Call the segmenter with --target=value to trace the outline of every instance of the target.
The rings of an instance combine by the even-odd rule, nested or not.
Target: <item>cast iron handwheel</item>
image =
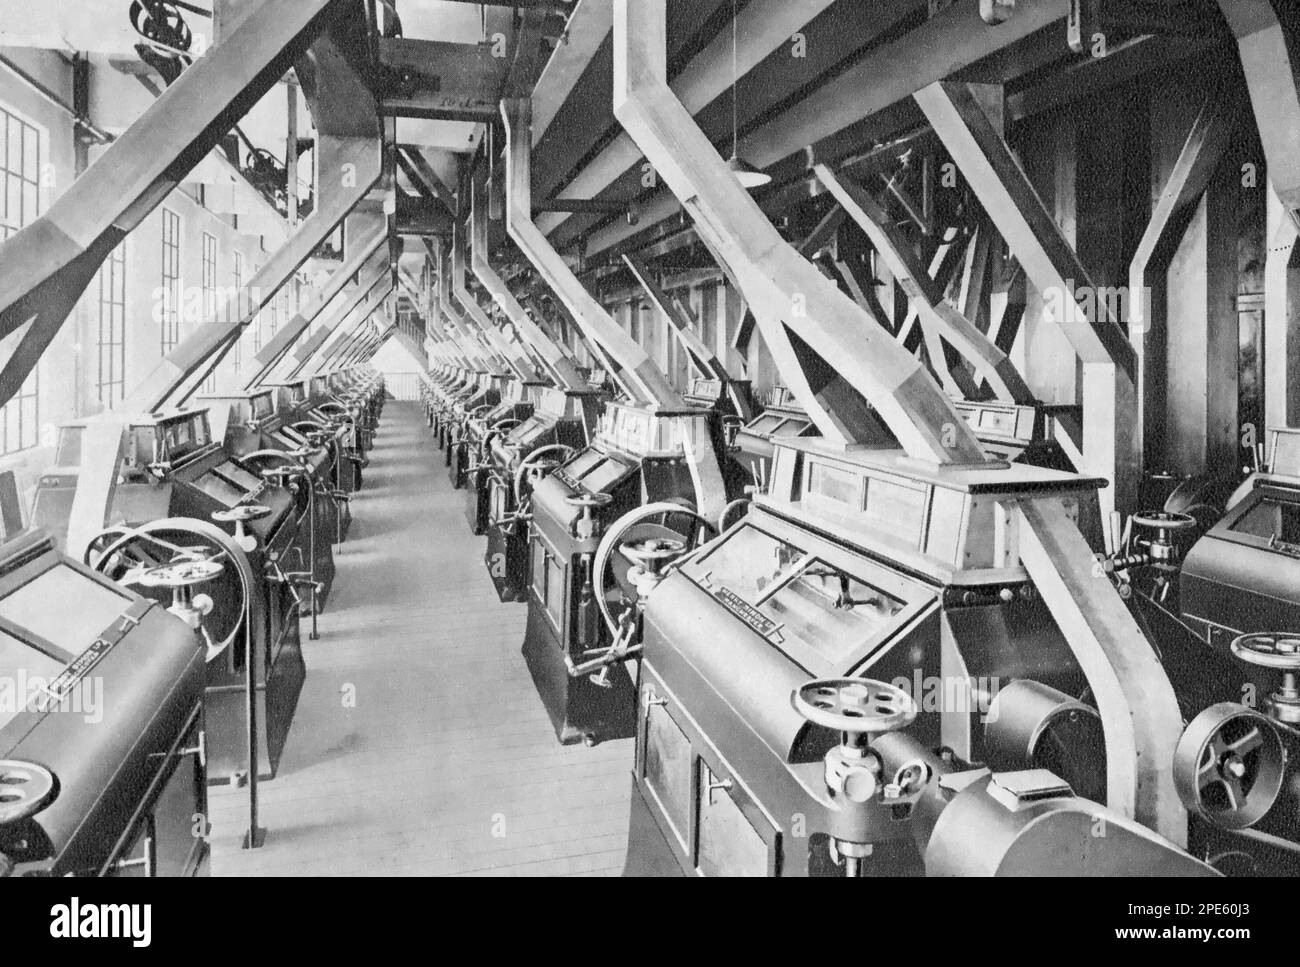
[[[1300,634],[1292,634],[1265,632],[1240,635],[1231,642],[1230,647],[1233,654],[1247,663],[1258,666],[1286,670],[1300,670]]]
[[[562,444],[550,444],[533,450],[516,468],[513,485],[515,500],[517,504],[523,499],[522,486],[525,477],[534,480],[533,471],[541,468],[543,464],[549,462],[554,459],[557,465],[561,465],[573,456],[576,451],[572,447]],[[551,454],[559,454],[552,459]]]
[[[45,808],[55,796],[56,781],[52,772],[39,764],[22,760],[10,759],[0,759],[0,827],[28,819]]]
[[[213,655],[225,650],[236,638],[252,605],[252,597],[259,578],[246,554],[231,537],[214,524],[202,520],[187,518],[163,518],[124,532],[119,528],[109,529],[116,537],[105,544],[98,537],[90,543],[85,554],[85,563],[97,571],[116,581],[132,580],[155,568],[181,563],[230,560],[240,595],[236,601],[219,600],[221,614],[236,617],[228,622],[229,628],[215,627],[219,638],[208,650]],[[188,541],[184,546],[161,535],[184,535]],[[91,546],[104,545],[93,557]]]
[[[1173,533],[1183,531],[1196,525],[1196,519],[1187,514],[1163,511],[1149,511],[1132,515],[1132,522],[1134,526],[1150,530],[1163,530]]]
[[[625,543],[637,544],[650,539],[681,541],[682,551],[675,557],[679,559],[701,543],[700,538],[708,531],[713,531],[713,525],[691,507],[667,501],[661,501],[648,504],[628,512],[611,524],[602,538],[593,559],[592,568],[593,581],[596,586],[596,601],[601,614],[612,633],[616,633],[619,625],[608,607],[608,575],[614,554]],[[668,526],[668,519],[675,516],[683,516],[691,519],[694,523],[689,536]],[[663,520],[654,532],[626,540],[633,529],[646,525],[657,516]]]
[[[871,679],[845,678],[831,678],[810,681],[792,693],[792,705],[801,716],[811,723],[844,733],[882,733],[904,728],[914,720],[918,710],[913,698],[895,685]]]

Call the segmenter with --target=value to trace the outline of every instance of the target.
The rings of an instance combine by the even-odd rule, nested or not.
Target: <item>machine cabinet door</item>
[[[778,833],[726,770],[712,764],[707,757],[701,756],[698,767],[697,869],[706,876],[768,877],[777,874]]]
[[[642,721],[641,725],[639,775],[684,853],[690,855],[690,835],[693,819],[694,775],[694,758],[690,738],[677,721],[666,699],[662,697],[653,684],[646,683],[641,692]]]
[[[130,845],[110,861],[105,868],[104,875],[111,878],[128,877],[150,877],[156,875],[156,859],[153,817],[152,813],[147,813],[140,819],[132,833],[127,839]]]

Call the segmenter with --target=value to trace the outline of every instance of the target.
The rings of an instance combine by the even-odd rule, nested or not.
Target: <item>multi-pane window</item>
[[[98,274],[98,352],[97,389],[98,399],[106,409],[110,409],[124,398],[125,347],[125,247],[120,243],[104,262]]]
[[[179,325],[183,294],[180,290],[180,246],[181,220],[178,214],[164,207],[162,214],[162,242],[161,261],[162,303],[160,316],[161,322],[161,350],[164,357],[179,341]]]
[[[216,287],[217,265],[217,241],[214,235],[204,232],[202,236],[202,292],[204,317],[203,322],[213,321],[217,314],[217,294]]]
[[[41,141],[39,129],[0,107],[0,189],[4,189],[0,201],[0,240],[6,238],[34,220],[39,214],[40,197]]]
[[[0,240],[5,239],[36,219],[40,213],[40,175],[42,162],[40,129],[24,121],[0,106]],[[34,369],[19,391],[0,411],[0,456],[36,446],[38,441],[39,389],[39,373]]]

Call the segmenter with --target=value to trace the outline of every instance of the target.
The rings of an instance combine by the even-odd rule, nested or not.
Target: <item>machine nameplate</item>
[[[781,639],[779,631],[780,626],[763,615],[755,608],[738,595],[726,588],[719,588],[713,592],[715,598],[733,613],[757,632],[767,638],[779,643]]]
[[[100,637],[67,666],[58,676],[49,683],[46,694],[36,708],[39,713],[43,713],[53,706],[58,704],[72,692],[77,683],[109,653],[117,642]]]

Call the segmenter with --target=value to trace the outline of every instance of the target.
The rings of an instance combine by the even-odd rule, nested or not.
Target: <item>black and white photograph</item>
[[[1300,874],[1300,3],[1266,0],[0,0],[0,882],[0,894],[37,903],[5,936],[160,948],[163,926],[287,878],[866,878],[886,881],[858,900],[918,896],[904,878],[1072,878],[1093,905],[1078,923],[1095,942],[1175,941],[1231,950],[1289,927],[1255,882]],[[644,906],[614,894],[555,910],[570,932],[605,907],[630,926]],[[976,890],[989,927],[1042,892],[1007,882]],[[409,890],[348,886],[376,910]]]

